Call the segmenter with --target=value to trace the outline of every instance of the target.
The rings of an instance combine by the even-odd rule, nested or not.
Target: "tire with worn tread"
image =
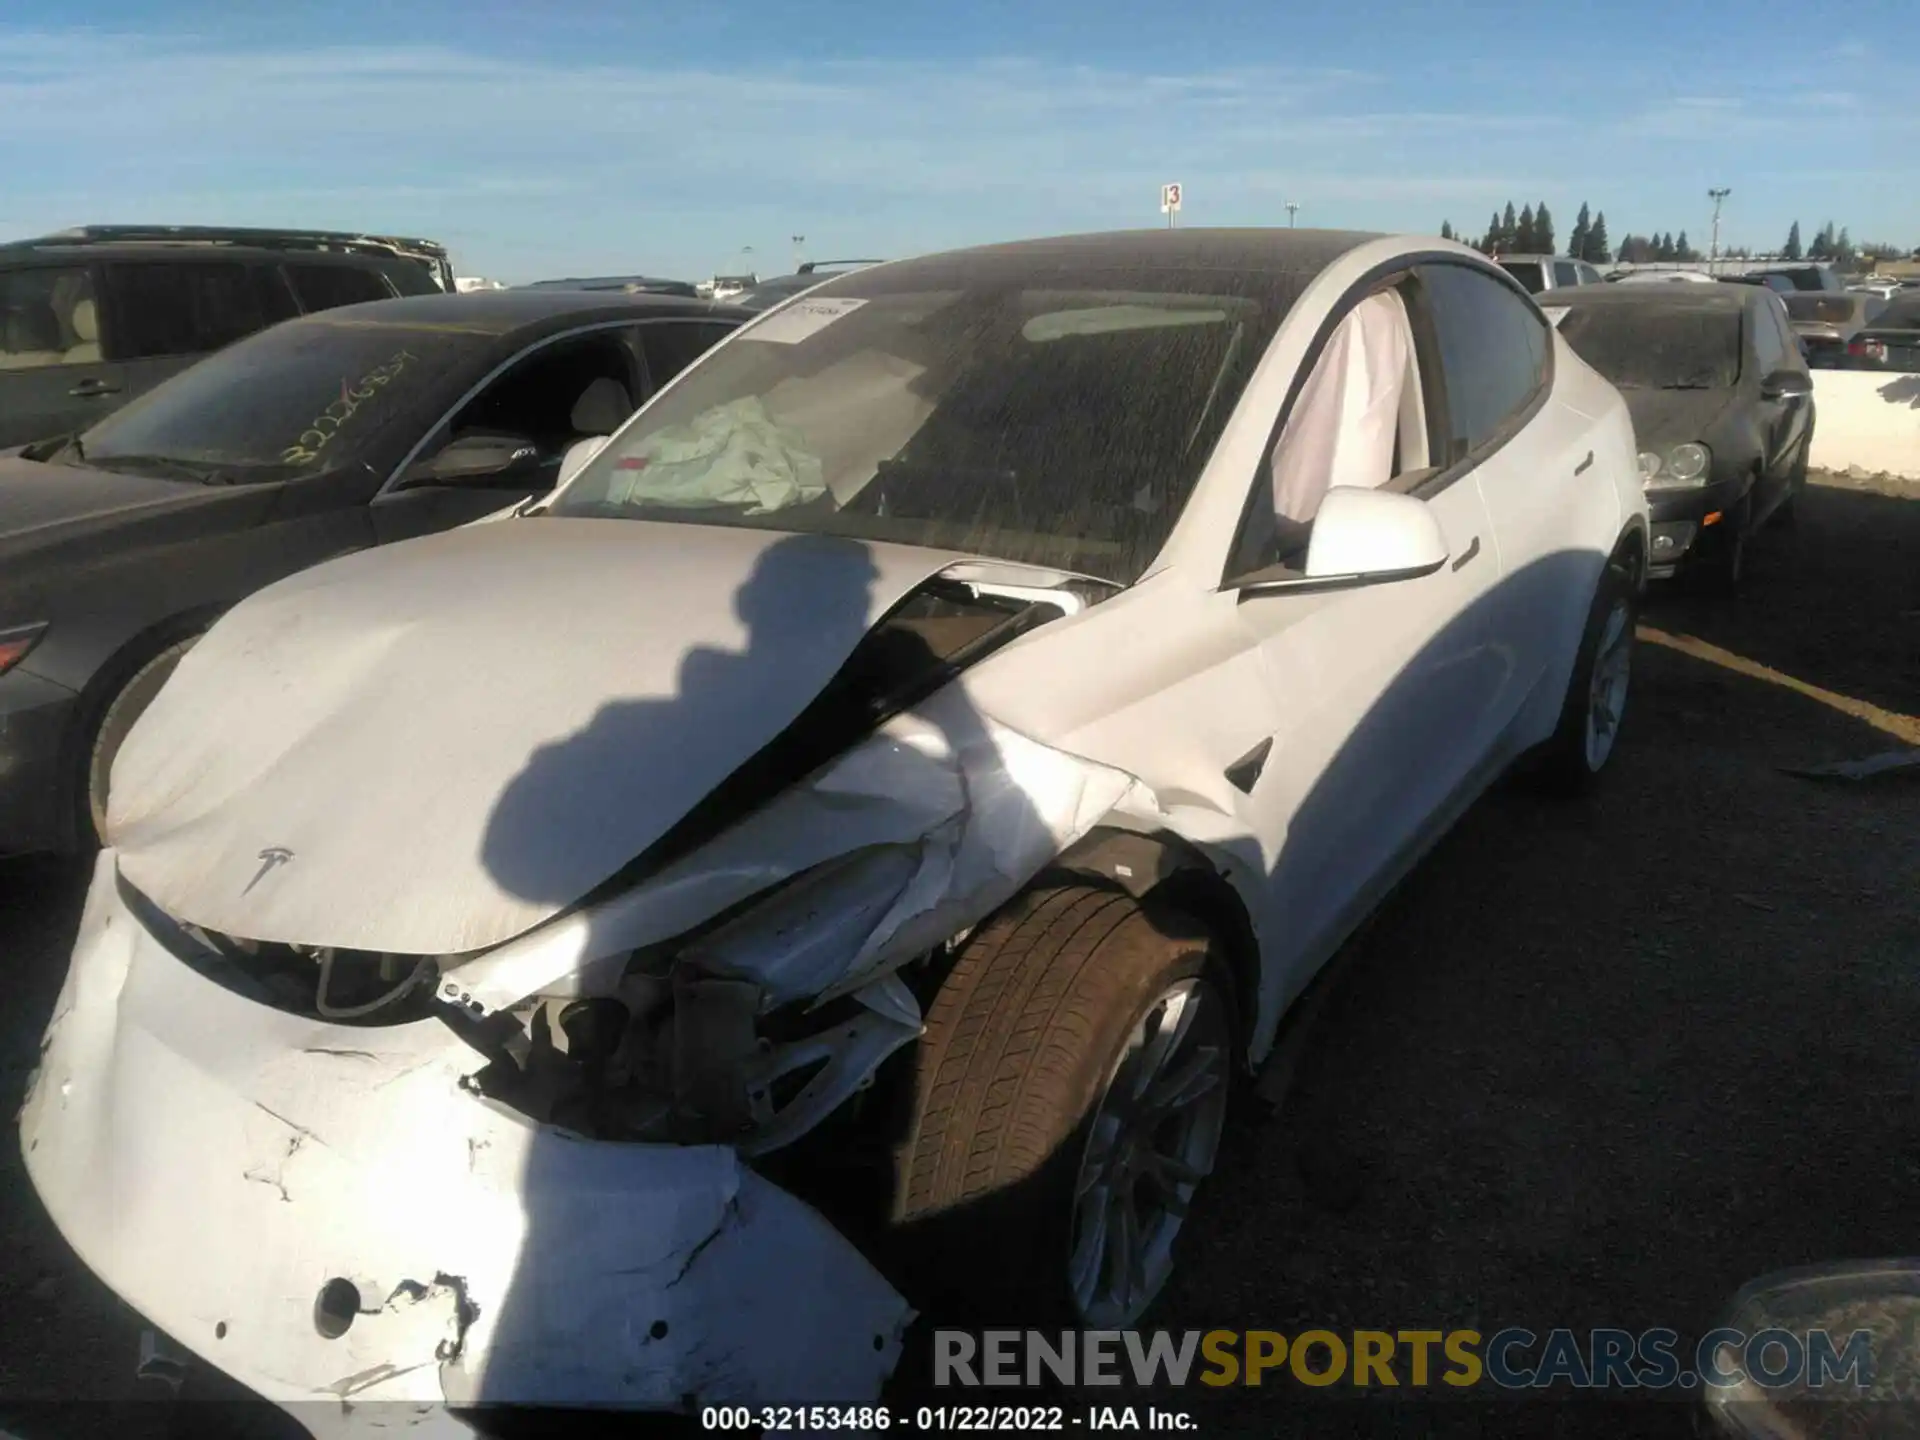
[[[112,763],[133,725],[162,688],[186,652],[198,641],[198,635],[174,643],[147,661],[127,679],[103,712],[91,738],[82,799],[84,808],[80,830],[81,842],[103,843],[108,789]]]
[[[1187,916],[1149,911],[1122,891],[1068,884],[1036,889],[1018,898],[969,937],[928,1011],[916,1057],[908,1125],[896,1158],[892,1226],[913,1298],[959,1312],[1073,1324],[1077,1320],[1067,1275],[1075,1183],[1091,1124],[1129,1037],[1168,987],[1198,978],[1217,996],[1230,1023],[1230,988],[1205,928]]]

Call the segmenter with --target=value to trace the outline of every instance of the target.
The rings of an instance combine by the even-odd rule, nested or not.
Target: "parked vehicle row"
[[[1845,362],[1847,368],[1900,371],[1908,373],[1920,372],[1920,289],[1906,289],[1889,302],[1866,324],[1853,332],[1846,345]]]
[[[4,481],[23,513],[4,567],[7,623],[26,643],[0,684],[90,693],[106,626],[153,630],[158,596],[237,576],[197,611],[206,627],[112,744],[99,856],[68,979],[20,1118],[28,1174],[60,1231],[117,1292],[185,1349],[289,1407],[511,1403],[634,1406],[867,1401],[893,1367],[914,1310],[968,1308],[1104,1330],[1135,1324],[1165,1285],[1234,1089],[1268,1056],[1295,1002],[1350,933],[1481,792],[1512,767],[1576,792],[1606,771],[1630,694],[1636,608],[1657,555],[1630,399],[1570,342],[1628,307],[1613,287],[1570,287],[1560,329],[1501,267],[1452,242],[1340,232],[1156,230],[1001,245],[856,268],[753,316],[683,300],[550,289],[393,301],[294,320],[221,353]],[[1716,286],[1706,358],[1727,373],[1724,320],[1764,294]]]
[[[0,447],[16,446],[89,425],[216,349],[285,319],[362,301],[453,290],[455,282],[445,249],[433,242],[333,232],[164,227],[94,226],[0,246]]]

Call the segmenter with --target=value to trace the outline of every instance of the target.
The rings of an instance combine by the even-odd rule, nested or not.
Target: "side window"
[[[534,446],[550,483],[567,448],[577,440],[612,433],[632,413],[641,397],[634,355],[615,330],[603,330],[552,342],[520,360],[440,424],[407,467],[408,476],[430,469],[435,457],[451,443],[468,440],[504,439]]]
[[[392,293],[383,279],[372,271],[351,266],[291,263],[286,266],[286,272],[303,308],[310,313],[344,305],[391,298]]]
[[[1278,563],[1297,564],[1303,559],[1315,516],[1328,491],[1335,487],[1405,488],[1428,472],[1428,397],[1409,307],[1399,284],[1377,287],[1350,305],[1326,338],[1276,430],[1256,482],[1247,523],[1232,566],[1240,574]]]
[[[729,327],[706,322],[660,320],[642,324],[638,328],[651,382],[656,389],[663,386],[726,333]]]
[[[1604,283],[1603,277],[1599,271],[1590,265],[1582,263],[1578,267],[1581,284],[1595,284]]]
[[[1786,354],[1773,305],[1748,308],[1746,322],[1752,333],[1759,375],[1764,377],[1785,365]]]
[[[91,272],[85,267],[33,268],[0,271],[0,370],[20,370],[99,362],[102,358],[99,340],[98,315]]]
[[[265,323],[271,325],[287,319],[296,318],[301,312],[287,280],[277,265],[264,264],[253,267],[254,280],[260,296]]]
[[[379,269],[399,296],[428,295],[443,293],[434,275],[425,264],[402,258],[381,262]]]
[[[1545,323],[1527,304],[1500,283],[1463,265],[1438,264],[1420,267],[1416,272],[1426,293],[1437,337],[1447,399],[1444,453],[1433,458],[1436,465],[1449,466],[1491,442],[1529,404],[1547,378],[1549,339]]]
[[[263,328],[268,321],[250,268],[238,262],[191,262],[163,263],[137,262],[109,266],[107,282],[114,298],[118,359],[128,360],[204,354]]]
[[[1775,300],[1767,306],[1782,343],[1782,364],[1805,368],[1805,351],[1797,334],[1793,330],[1783,302]]]
[[[1568,261],[1555,261],[1553,267],[1556,287],[1569,287],[1577,285],[1582,282],[1575,265]]]

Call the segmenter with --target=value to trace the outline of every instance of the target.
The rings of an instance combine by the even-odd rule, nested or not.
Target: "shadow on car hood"
[[[113,770],[108,828],[126,878],[174,917],[248,939],[414,954],[466,953],[510,939],[566,908],[632,860],[794,721],[843,666],[873,624],[930,576],[963,557],[944,552],[718,526],[548,518],[466,528],[337,560],[279,582],[234,608],[187,656],[128,738]]]

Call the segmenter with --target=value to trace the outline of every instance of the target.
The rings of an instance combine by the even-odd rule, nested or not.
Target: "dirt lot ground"
[[[1857,1255],[1920,1254],[1920,1119],[1913,1038],[1920,1033],[1920,776],[1822,783],[1776,769],[1920,744],[1910,718],[1920,713],[1920,487],[1817,476],[1797,531],[1765,536],[1741,600],[1656,595],[1646,626],[1709,646],[1643,643],[1618,768],[1597,800],[1568,810],[1503,791],[1476,808],[1355,945],[1306,1050],[1299,1082],[1279,1119],[1242,1115],[1188,1241],[1188,1265],[1157,1319],[1175,1329],[1671,1327],[1689,1336],[1749,1277],[1783,1266]],[[235,1412],[138,1402],[133,1371],[140,1325],[67,1252],[36,1205],[11,1142],[0,1147],[0,1408],[28,1437],[218,1435],[241,1423]],[[1270,1384],[1262,1389],[1159,1394],[1157,1403],[1193,1411],[1204,1435],[1688,1435],[1692,1408],[1678,1400],[1382,1403]],[[64,966],[84,879],[73,865],[0,866],[0,953],[16,986],[0,1019],[0,1068],[9,1113],[16,1107]]]

